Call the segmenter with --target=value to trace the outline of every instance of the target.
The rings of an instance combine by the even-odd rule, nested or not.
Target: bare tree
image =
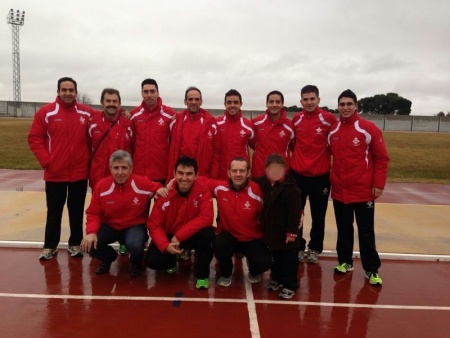
[[[93,104],[93,100],[91,96],[87,94],[83,93],[78,93],[77,96],[77,102],[87,105],[91,105]]]

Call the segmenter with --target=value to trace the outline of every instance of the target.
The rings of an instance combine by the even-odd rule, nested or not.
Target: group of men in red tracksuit
[[[373,224],[374,200],[380,196],[384,187],[389,159],[379,130],[370,122],[358,117],[356,95],[346,90],[338,99],[340,122],[331,114],[318,108],[320,101],[318,87],[306,85],[301,92],[302,111],[291,120],[286,116],[283,94],[275,90],[266,96],[266,113],[251,120],[241,115],[242,98],[239,92],[232,89],[225,94],[225,114],[216,118],[202,108],[202,93],[197,87],[188,87],[184,100],[186,109],[179,113],[162,104],[157,83],[151,78],[141,83],[142,104],[131,111],[130,119],[120,113],[120,93],[109,87],[102,92],[101,100],[104,110],[99,112],[76,102],[77,84],[71,77],[58,80],[57,101],[42,107],[37,113],[29,133],[30,148],[43,168],[46,185],[47,218],[44,248],[39,259],[51,259],[56,252],[60,237],[62,211],[67,197],[71,233],[68,250],[72,257],[79,257],[85,251],[103,260],[96,273],[106,273],[117,255],[108,244],[119,239],[130,247],[132,276],[139,276],[143,252],[136,244],[144,241],[148,230],[152,239],[144,261],[151,268],[173,271],[175,255],[181,253],[183,248],[195,248],[200,262],[196,267],[197,286],[207,288],[212,253],[204,245],[214,241],[213,217],[211,197],[217,198],[219,209],[217,236],[214,249],[222,271],[220,285],[229,286],[232,268],[231,257],[234,252],[242,252],[249,260],[249,280],[254,283],[260,280],[259,274],[270,268],[270,256],[263,250],[248,248],[243,244],[262,238],[261,230],[257,227],[262,195],[257,186],[246,177],[232,177],[230,162],[239,167],[242,161],[250,162],[249,147],[253,149],[251,177],[264,176],[264,163],[269,154],[281,154],[286,162],[286,172],[292,175],[302,192],[302,201],[298,209],[303,210],[309,195],[312,219],[311,236],[307,251],[301,225],[299,229],[299,260],[316,263],[323,248],[325,216],[331,189],[338,228],[337,248],[339,264],[334,271],[342,273],[353,270],[353,213],[355,213],[360,235],[366,229],[366,236],[360,238],[361,253],[366,276],[372,284],[382,284],[378,275],[379,259],[376,251]],[[86,237],[82,237],[82,222],[88,178],[93,192],[91,204],[87,210]],[[224,193],[237,195],[245,190],[245,197],[231,209],[222,202],[229,200]],[[160,195],[147,221],[141,216],[148,212],[151,198],[156,194]],[[162,186],[173,179],[174,184],[170,191]],[[330,187],[331,153],[334,159]],[[245,208],[249,208],[254,212],[245,217]],[[138,231],[122,231],[138,225]],[[253,252],[258,252],[257,258],[250,258]],[[129,214],[136,218],[126,220]],[[123,215],[117,210],[126,210]]]

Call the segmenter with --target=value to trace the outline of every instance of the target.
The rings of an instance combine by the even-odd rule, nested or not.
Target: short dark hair
[[[239,98],[240,103],[242,103],[242,97],[240,93],[236,90],[234,89],[230,89],[229,91],[225,93],[225,96],[224,101],[226,102],[227,97],[232,96],[238,96]]]
[[[284,166],[285,167],[287,166],[286,162],[282,155],[275,153],[268,156],[265,161],[265,167],[267,167],[272,164],[279,164]]]
[[[317,97],[319,97],[319,90],[317,86],[313,85],[305,85],[301,90],[301,95],[308,93],[312,93],[316,94]]]
[[[73,78],[67,77],[63,77],[58,80],[57,86],[58,92],[60,89],[61,83],[64,82],[72,82],[74,85],[76,93],[77,91],[77,83]]]
[[[101,98],[100,102],[102,105],[104,98],[105,94],[107,94],[114,95],[114,94],[118,96],[119,102],[120,104],[121,102],[121,97],[119,91],[115,89],[111,88],[104,88],[101,94]]]
[[[269,100],[270,95],[271,96],[272,95],[279,95],[281,98],[282,103],[284,104],[284,98],[283,94],[279,91],[277,90],[275,90],[270,92],[267,94],[266,101],[267,104]]]
[[[252,169],[250,168],[250,164],[248,160],[248,159],[245,158],[241,156],[236,156],[238,157],[235,157],[231,160],[229,165],[229,169],[231,169],[231,164],[233,161],[246,162],[247,166],[247,170],[248,170]]]
[[[174,168],[175,172],[177,170],[178,166],[191,167],[195,168],[194,169],[194,172],[197,173],[198,171],[197,161],[195,159],[185,156],[181,156],[176,162]]]
[[[157,91],[159,92],[158,84],[157,84],[156,80],[148,78],[144,80],[143,80],[141,84],[141,90],[143,89],[144,85],[155,85]]]
[[[193,90],[198,92],[200,95],[200,99],[202,99],[202,94],[200,90],[201,89],[196,88],[198,87],[192,86],[190,86],[186,89],[185,94],[185,100],[187,100],[187,98],[188,92]]]
[[[353,100],[356,105],[357,101],[357,97],[355,93],[349,89],[347,89],[340,94],[338,98],[338,102],[339,102],[341,98],[345,97],[353,99]]]

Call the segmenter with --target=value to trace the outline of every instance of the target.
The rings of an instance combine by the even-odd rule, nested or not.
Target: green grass
[[[388,182],[405,182],[450,184],[450,133],[424,133],[402,132],[385,132],[384,137],[391,160],[389,167]],[[27,135],[33,119],[0,118],[0,169],[41,169],[33,154],[28,148]]]

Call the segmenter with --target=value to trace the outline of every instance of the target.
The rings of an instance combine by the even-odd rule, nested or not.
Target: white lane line
[[[350,303],[313,302],[278,300],[254,300],[251,290],[251,301],[253,304],[253,311],[256,316],[255,304],[259,304],[309,306],[332,307],[357,308],[383,309],[400,310],[423,310],[446,311],[450,311],[450,306],[429,306],[407,305],[360,304]],[[137,296],[105,296],[83,295],[67,295],[31,294],[9,293],[0,293],[0,297],[7,298],[42,299],[82,300],[100,300],[113,301],[117,300],[138,301],[165,301],[172,302],[181,299],[178,297],[159,297]],[[247,294],[247,299],[210,298],[199,298],[181,297],[182,302],[232,303],[249,304],[250,302]]]
[[[259,338],[260,336],[259,326],[258,321],[255,302],[253,295],[252,288],[251,284],[247,277],[247,275],[249,272],[247,264],[247,260],[243,258],[242,261],[242,267],[244,274],[244,282],[247,301],[247,306],[249,317],[250,330],[252,338]]]

